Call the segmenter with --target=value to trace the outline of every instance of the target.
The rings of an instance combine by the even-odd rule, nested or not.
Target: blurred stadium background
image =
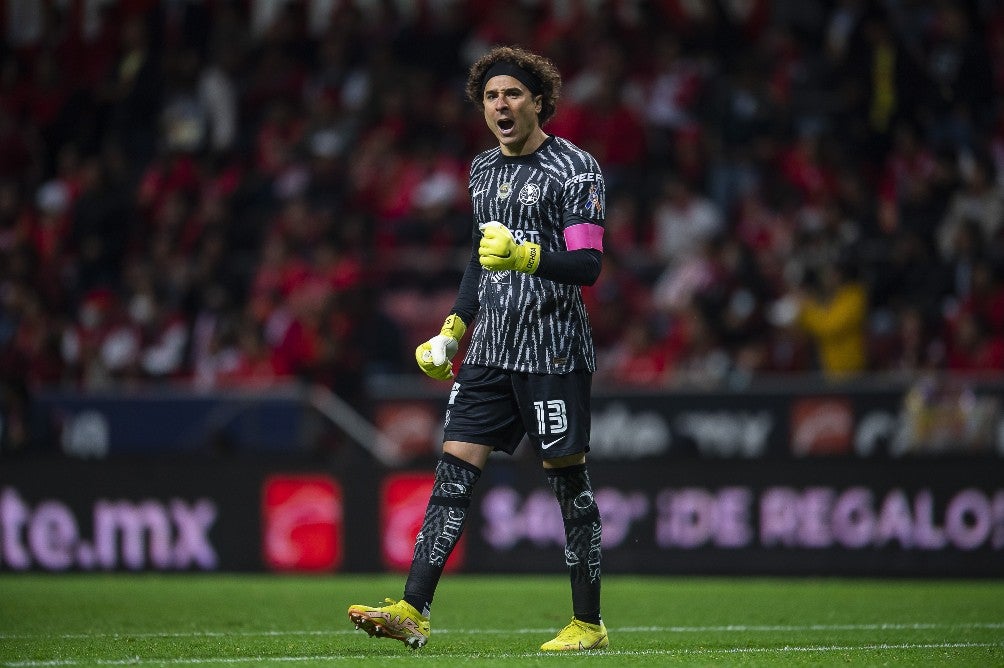
[[[586,293],[599,347],[592,452],[610,572],[1004,576],[1004,4],[997,1],[471,0],[0,0],[0,570],[185,570],[342,572],[407,568],[439,444],[445,389],[417,373],[411,355],[447,314],[470,249],[466,162],[492,141],[478,112],[461,99],[467,65],[492,44],[519,43],[548,54],[566,80],[558,115],[546,129],[590,149],[602,164],[608,182],[605,271]],[[561,523],[534,461],[525,454],[492,462],[452,568],[472,572],[560,572]]]

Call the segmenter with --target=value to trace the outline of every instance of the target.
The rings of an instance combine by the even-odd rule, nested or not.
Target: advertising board
[[[815,458],[803,460],[597,462],[590,471],[603,522],[603,569],[610,573],[913,576],[1004,576],[1004,464],[963,459],[884,461]],[[287,462],[207,462],[28,460],[5,463],[0,470],[0,571],[258,571],[333,573],[407,570],[431,481],[431,468],[387,469],[363,460],[324,465]],[[447,568],[463,572],[564,572],[562,519],[538,464],[529,458],[493,457],[476,489],[463,537]]]
[[[699,463],[667,461],[642,465],[606,461],[590,468],[603,523],[604,569],[620,572],[845,575],[1004,575],[1004,468],[997,464],[978,467],[964,460],[859,462],[852,459],[815,459],[800,461]],[[528,470],[522,475],[495,475],[488,469],[476,507],[477,540],[472,540],[469,561],[486,570],[539,572],[561,568],[562,522],[548,488]]]

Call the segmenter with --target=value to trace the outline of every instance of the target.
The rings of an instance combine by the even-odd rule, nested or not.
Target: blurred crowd
[[[814,373],[837,379],[868,373],[1004,371],[1004,4],[998,1],[727,0],[414,0],[6,1],[0,52],[0,373],[9,439],[34,390],[54,386],[94,390],[171,382],[199,389],[264,386],[292,376],[324,384],[352,401],[363,398],[367,377],[413,372],[412,351],[447,315],[471,247],[466,175],[470,158],[493,143],[479,111],[461,97],[468,65],[493,44],[515,42],[554,59],[565,79],[558,114],[545,128],[593,152],[607,178],[605,265],[599,283],[585,290],[599,348],[599,381],[652,387],[736,385],[775,374]]]

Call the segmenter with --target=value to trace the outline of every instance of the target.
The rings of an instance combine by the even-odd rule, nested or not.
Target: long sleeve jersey
[[[508,158],[497,148],[480,153],[472,162],[469,187],[472,204],[474,254],[462,280],[454,311],[467,322],[475,321],[464,363],[534,373],[561,374],[576,370],[595,371],[595,352],[588,316],[581,296],[581,285],[592,283],[599,274],[606,197],[602,174],[595,158],[566,140],[550,136],[533,154]],[[541,245],[542,259],[538,271],[532,275],[514,271],[495,272],[480,267],[476,250],[481,237],[479,225],[496,220],[510,229],[518,244],[527,241]]]

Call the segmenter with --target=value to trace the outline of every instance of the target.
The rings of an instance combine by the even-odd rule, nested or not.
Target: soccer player
[[[371,635],[397,639],[414,649],[425,645],[430,635],[429,610],[446,561],[463,530],[474,487],[493,449],[511,454],[526,435],[542,461],[545,476],[557,499],[565,525],[565,560],[570,572],[573,619],[542,650],[587,650],[608,647],[608,635],[600,614],[600,558],[601,522],[586,466],[590,432],[590,391],[596,356],[580,286],[593,284],[601,271],[605,195],[603,177],[595,158],[568,141],[545,133],[541,126],[554,115],[562,79],[548,59],[517,47],[496,47],[470,66],[465,95],[480,108],[499,145],[476,156],[471,164],[469,190],[473,208],[473,253],[460,284],[456,301],[439,334],[416,348],[417,365],[431,378],[453,381],[445,418],[443,452],[435,471],[435,480],[401,600],[388,599],[383,607],[353,605],[347,610],[351,621]],[[474,323],[466,355],[454,379],[452,360],[463,334]]]

